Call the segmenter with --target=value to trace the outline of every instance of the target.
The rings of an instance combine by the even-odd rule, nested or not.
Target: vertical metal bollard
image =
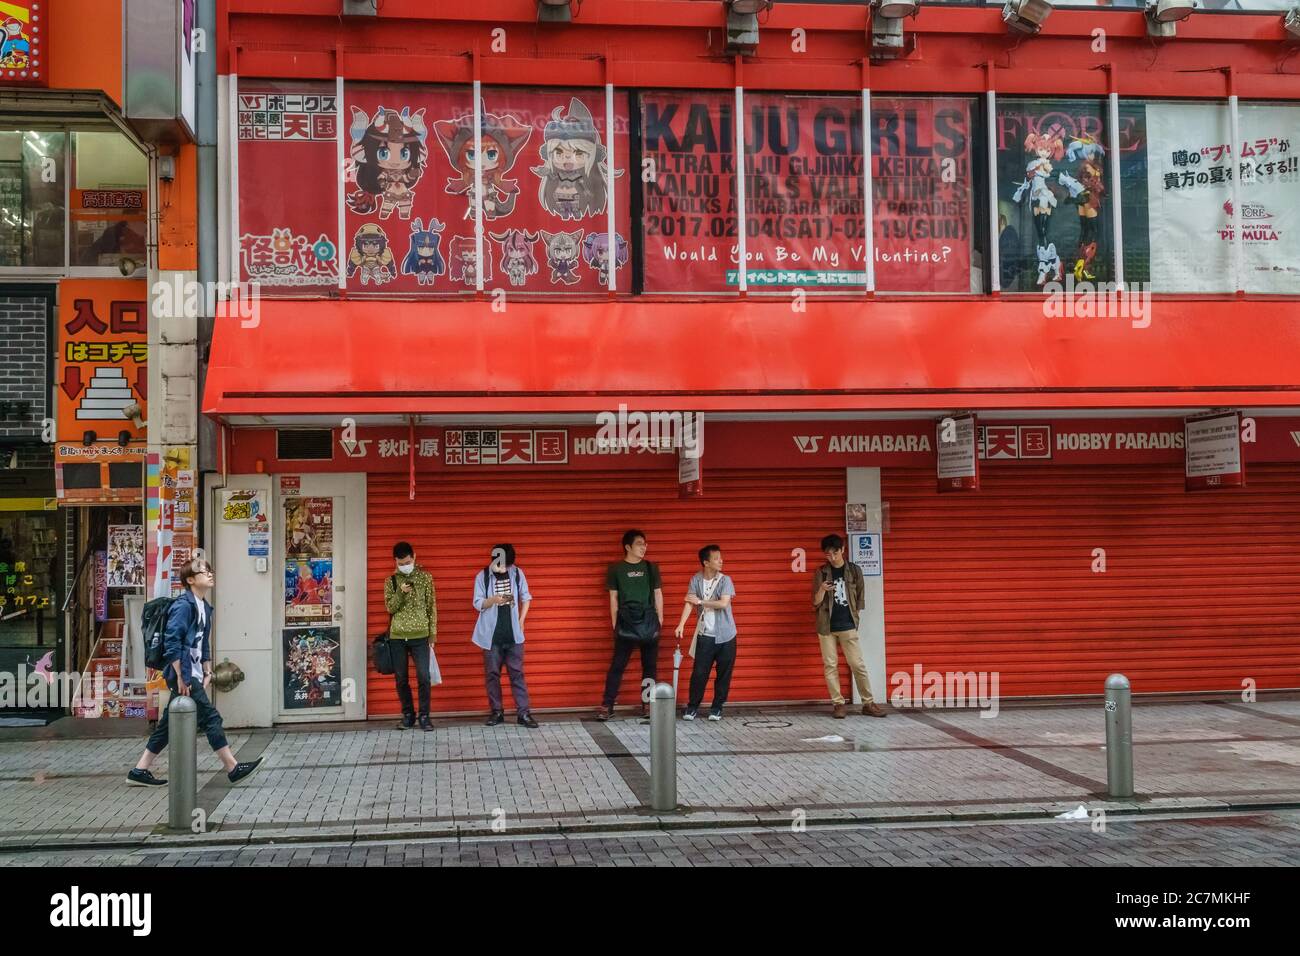
[[[1133,796],[1132,730],[1130,682],[1123,674],[1112,674],[1105,681],[1106,742],[1107,758],[1108,793],[1112,798]]]
[[[176,695],[170,702],[168,714],[169,726],[169,769],[168,773],[169,805],[169,829],[190,831],[196,801],[197,756],[196,752],[197,708],[191,697]]]
[[[674,811],[677,806],[677,789],[675,757],[676,702],[673,686],[659,682],[654,688],[650,705],[651,713],[651,797],[652,809],[659,811]]]

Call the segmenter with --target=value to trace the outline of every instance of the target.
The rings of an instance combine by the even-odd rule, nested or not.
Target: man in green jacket
[[[397,691],[404,715],[398,729],[411,729],[417,722],[409,684],[408,658],[415,661],[419,704],[418,723],[422,731],[433,730],[429,719],[430,699],[430,647],[436,643],[437,616],[435,587],[431,575],[421,568],[417,568],[415,552],[410,544],[403,541],[393,547],[396,573],[385,580],[385,607],[392,616],[389,637],[395,651],[394,670]]]

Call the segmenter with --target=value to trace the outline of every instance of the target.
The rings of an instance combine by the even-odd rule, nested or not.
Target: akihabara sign
[[[413,460],[417,472],[468,469],[609,470],[676,469],[678,451],[667,438],[624,446],[602,440],[597,425],[519,426],[496,427],[462,426],[385,427],[334,429],[334,458],[320,461],[277,461],[275,429],[235,429],[232,434],[232,472],[240,473],[267,472],[405,472]],[[937,469],[935,419],[876,422],[814,421],[710,422],[709,467],[734,468],[865,467]],[[1098,419],[985,422],[976,426],[975,449],[982,468],[1009,462],[1071,465],[1086,464],[1182,464],[1185,444],[1182,418]],[[1243,418],[1241,431],[1244,461],[1300,462],[1300,418]]]

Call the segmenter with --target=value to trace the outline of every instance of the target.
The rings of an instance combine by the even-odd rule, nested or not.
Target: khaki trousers
[[[857,630],[849,630],[818,635],[824,668],[826,682],[833,704],[839,705],[845,703],[840,684],[837,645],[842,648],[853,678],[856,682],[863,705],[873,702],[867,671],[860,647]]]

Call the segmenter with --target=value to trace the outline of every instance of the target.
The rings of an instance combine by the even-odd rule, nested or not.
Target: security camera
[[[1145,11],[1148,35],[1154,37],[1171,37],[1176,35],[1176,23],[1191,16],[1196,7],[1196,0],[1147,0]]]
[[[119,260],[118,266],[121,273],[124,277],[131,277],[142,266],[139,262],[129,257],[124,257]]]
[[[143,410],[140,404],[137,402],[126,406],[122,409],[123,415],[131,420],[133,424],[137,429],[141,429],[145,428],[146,423],[143,417]]]

